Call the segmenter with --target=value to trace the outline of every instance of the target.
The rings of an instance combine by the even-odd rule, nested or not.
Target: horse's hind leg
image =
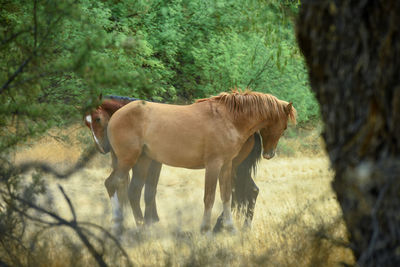
[[[145,203],[145,214],[144,218],[146,224],[151,224],[159,221],[156,204],[156,198],[157,186],[161,170],[162,164],[158,162],[153,160],[150,164],[145,185],[145,197],[144,195]]]
[[[136,224],[138,226],[143,226],[143,215],[140,207],[140,203],[141,193],[146,180],[147,175],[151,161],[146,155],[141,155],[133,169],[133,176],[129,185],[128,194]]]

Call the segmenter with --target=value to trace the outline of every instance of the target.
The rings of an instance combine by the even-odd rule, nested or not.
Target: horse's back
[[[222,145],[226,146],[221,133],[227,132],[226,127],[227,122],[222,123],[222,115],[215,111],[206,103],[200,103],[189,105],[175,105],[163,104],[140,101],[136,101],[125,106],[116,112],[111,119],[108,128],[111,145],[117,149],[124,151],[129,145],[140,150],[140,152],[144,151],[149,157],[162,163],[178,167],[195,168],[203,168],[206,160],[213,154],[212,150],[221,149]]]
[[[160,131],[172,131],[174,132],[178,130],[189,131],[193,129],[204,128],[208,125],[212,119],[209,113],[199,105],[191,104],[193,105],[178,105],[164,104],[142,101],[137,101],[129,104],[119,110],[114,114],[113,119],[115,121],[123,121],[126,123],[122,123],[135,128],[140,127],[145,131],[145,135]],[[191,134],[196,135],[196,132]]]

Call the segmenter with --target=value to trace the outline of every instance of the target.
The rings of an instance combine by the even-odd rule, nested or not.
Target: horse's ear
[[[293,103],[291,102],[287,105],[286,110],[286,114],[289,115],[292,109]]]

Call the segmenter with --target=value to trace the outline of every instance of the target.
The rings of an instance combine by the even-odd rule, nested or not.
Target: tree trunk
[[[311,86],[320,104],[321,113],[325,126],[323,135],[332,165],[336,173],[332,185],[337,195],[350,236],[350,241],[359,266],[400,266],[400,101],[400,0],[323,1],[303,0],[297,23],[297,35],[299,46],[305,57],[308,68]]]

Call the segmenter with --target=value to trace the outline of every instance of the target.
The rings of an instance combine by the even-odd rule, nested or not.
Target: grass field
[[[157,193],[157,200],[160,222],[149,228],[143,229],[136,229],[131,211],[127,208],[125,224],[126,231],[121,241],[133,264],[140,266],[298,266],[339,266],[343,263],[351,264],[354,260],[351,251],[340,245],[347,241],[346,229],[341,219],[340,207],[330,186],[333,176],[327,157],[321,152],[320,145],[315,137],[311,140],[313,149],[301,149],[301,142],[291,139],[282,139],[283,149],[293,147],[289,156],[279,153],[274,159],[261,161],[255,179],[260,191],[256,206],[252,229],[244,232],[240,231],[234,235],[226,233],[215,235],[201,235],[199,231],[203,210],[204,170],[190,170],[163,166]],[[103,184],[110,171],[108,156],[97,155],[86,168],[66,180],[56,180],[50,176],[46,178],[48,188],[47,195],[54,209],[64,217],[71,218],[71,214],[65,201],[57,188],[57,183],[62,186],[71,199],[79,220],[98,224],[106,229],[110,229],[111,215],[109,200]],[[46,233],[53,238],[39,250],[43,257],[43,266],[93,265],[93,261],[86,250],[70,248],[78,242],[68,230],[63,231],[56,230]],[[32,159],[43,159],[60,168],[68,167],[77,159],[81,149],[76,145],[65,145],[48,138],[36,143],[28,149],[22,149],[16,156],[17,162]],[[105,252],[104,257],[108,263],[115,266],[124,265],[124,258],[114,253]],[[217,196],[213,211],[213,222],[222,210],[218,189]],[[240,226],[241,220],[237,217],[235,225]]]

